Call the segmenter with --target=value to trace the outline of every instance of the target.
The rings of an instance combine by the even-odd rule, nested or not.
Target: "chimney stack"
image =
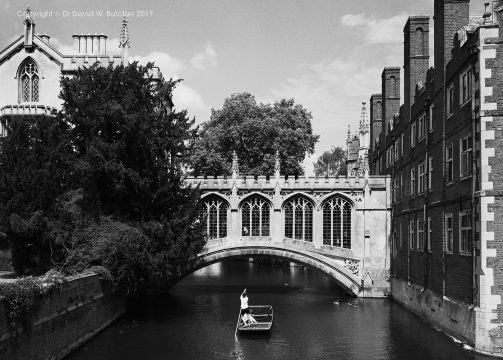
[[[409,18],[404,28],[404,104],[406,121],[409,122],[411,118],[411,107],[414,102],[414,98],[416,90],[416,86],[419,82],[426,83],[426,76],[429,66],[429,17],[425,16],[415,16]]]
[[[107,36],[103,34],[74,34],[73,36],[75,53],[79,55],[106,55],[106,42]]]
[[[388,126],[389,122],[393,117],[395,113],[399,112],[400,106],[400,67],[387,67],[383,69],[382,78],[382,99],[383,103],[382,107],[381,132],[386,137],[390,131]]]
[[[370,99],[370,150],[371,154],[377,138],[378,140],[382,130],[382,94],[373,94]]]

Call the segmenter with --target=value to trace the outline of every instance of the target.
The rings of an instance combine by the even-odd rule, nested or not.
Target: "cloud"
[[[200,123],[209,119],[210,107],[204,101],[201,95],[194,89],[184,82],[180,82],[173,91],[173,101],[176,110],[188,110],[189,117],[195,117],[197,122]],[[167,79],[171,78],[176,79],[183,77],[183,72],[189,70],[183,61],[165,52],[156,51],[144,56],[133,56],[129,61],[138,61],[139,63],[144,65],[149,62],[154,62],[160,69],[164,77]]]
[[[296,74],[286,79],[271,91],[274,98],[292,98],[311,112],[313,116],[312,124],[314,133],[323,135],[316,147],[314,156],[304,161],[306,173],[312,173],[312,163],[316,161],[317,157],[334,146],[345,147],[348,124],[354,132],[359,122],[362,101],[367,101],[372,93],[379,91],[380,87],[380,75],[382,70],[377,64],[371,65],[367,64],[364,56],[356,56],[355,52],[347,55],[323,60],[317,63],[301,65]]]
[[[49,44],[58,50],[61,54],[66,55],[70,55],[76,52],[76,51],[72,45],[67,44],[63,44],[59,39],[55,37],[51,37],[49,41]]]
[[[177,110],[187,109],[190,117],[196,117],[196,123],[201,123],[209,120],[210,114],[210,107],[204,101],[201,95],[195,90],[183,82],[177,85],[173,92],[173,102]]]
[[[403,13],[387,18],[378,18],[361,13],[362,14],[347,14],[341,17],[341,22],[343,26],[348,27],[359,28],[363,33],[367,41],[372,44],[398,43],[403,41],[403,27],[408,17],[407,13]]]
[[[190,61],[192,67],[198,70],[206,70],[211,67],[215,67],[217,64],[217,54],[211,42],[207,42],[203,51],[195,54]]]
[[[155,66],[158,66],[163,74],[164,77],[168,79],[171,78],[176,79],[180,78],[180,72],[187,68],[181,59],[176,58],[165,52],[155,51],[145,56],[134,56],[130,58],[130,62],[134,61],[138,61],[141,65],[145,65],[149,62],[154,62]]]

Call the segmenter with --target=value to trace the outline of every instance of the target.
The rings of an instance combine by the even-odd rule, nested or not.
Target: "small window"
[[[421,140],[426,134],[426,117],[424,114],[419,118],[418,123],[418,139]]]
[[[464,177],[468,176],[472,174],[472,137],[471,135],[464,138],[460,139],[460,177]]]
[[[471,91],[472,85],[471,87],[472,79],[472,73],[471,69],[470,69],[461,74],[460,77],[460,103],[463,104],[469,100],[471,99]]]
[[[424,251],[424,235],[425,237],[424,230],[424,220],[420,219],[422,220],[417,220],[417,250],[420,251]]]
[[[428,162],[428,189],[430,190],[432,189],[433,177],[433,157],[429,157]]]
[[[416,123],[414,120],[411,125],[411,147],[414,147],[416,143]]]
[[[400,141],[396,140],[394,146],[394,152],[395,156],[394,154],[395,159],[393,160],[397,161],[399,157],[399,142]]]
[[[445,244],[445,249],[448,253],[453,251],[453,219],[452,214],[445,214],[445,226],[444,230]]]
[[[446,151],[445,169],[446,173],[446,182],[449,183],[453,182],[453,147],[451,143],[447,148]]]
[[[400,139],[401,143],[400,149],[402,157],[404,153],[404,134],[403,132]]]
[[[429,108],[429,130],[430,132],[433,131],[433,120],[434,108],[434,104],[431,104]]]
[[[461,212],[460,215],[460,240],[459,249],[460,253],[469,253],[471,249],[472,240],[471,217],[471,212]]]
[[[422,193],[425,191],[426,181],[426,177],[425,164],[424,162],[418,165],[418,194]]]
[[[454,89],[453,85],[450,85],[447,89],[447,94],[446,98],[447,104],[447,116],[449,116],[453,114],[453,109],[454,103],[453,105],[454,95]]]
[[[394,179],[394,190],[393,192],[394,202],[398,202],[400,199],[400,177],[399,179],[398,177]]]
[[[413,250],[414,248],[415,228],[414,226],[415,224],[414,220],[410,220],[409,225],[409,249]]]
[[[431,217],[428,217],[427,222],[427,250],[430,251],[431,251],[432,247],[432,230]]]
[[[416,189],[416,171],[415,167],[411,169],[410,174],[410,195],[415,195]]]

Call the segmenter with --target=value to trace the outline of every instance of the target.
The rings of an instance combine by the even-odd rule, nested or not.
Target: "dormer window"
[[[21,66],[19,76],[19,86],[20,102],[39,102],[39,74],[38,67],[33,60],[30,59]]]

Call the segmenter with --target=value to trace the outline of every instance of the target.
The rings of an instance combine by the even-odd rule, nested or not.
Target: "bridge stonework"
[[[230,177],[192,177],[185,180],[188,185],[199,187],[206,215],[200,219],[207,225],[208,237],[206,246],[202,253],[192,260],[184,275],[206,266],[229,258],[267,256],[279,257],[316,268],[325,273],[350,294],[359,297],[385,297],[389,294],[391,196],[390,178],[386,176],[340,177],[317,178],[313,177],[255,176],[238,176],[234,174]]]

